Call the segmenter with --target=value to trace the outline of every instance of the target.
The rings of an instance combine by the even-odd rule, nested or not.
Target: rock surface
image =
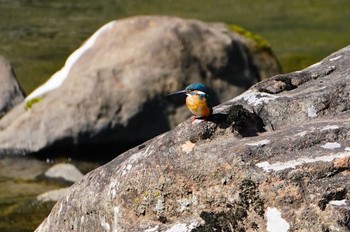
[[[37,200],[41,202],[56,202],[67,193],[67,189],[69,188],[59,188],[61,189],[57,189],[46,192],[37,196]]]
[[[87,174],[84,179],[72,186],[65,197],[58,201],[47,219],[35,231],[87,231],[91,228],[98,231],[278,231],[350,231],[350,197],[349,193],[350,183],[349,173],[350,155],[350,46],[331,55],[320,62],[302,71],[272,77],[257,84],[241,95],[215,108],[212,120],[203,122],[187,120],[174,129],[124,153],[105,165]]]
[[[15,106],[22,102],[24,99],[24,93],[17,80],[11,66],[7,60],[4,57],[0,56],[0,118],[9,111]]]
[[[27,98],[27,105],[22,104],[3,118],[0,122],[0,154],[25,154],[37,152],[53,153],[73,145],[80,146],[109,144],[118,142],[119,145],[139,143],[169,129],[190,116],[186,109],[177,107],[179,102],[183,103],[183,99],[173,103],[166,98],[167,93],[180,89],[193,82],[203,82],[217,91],[217,95],[212,96],[216,102],[227,100],[242,92],[253,84],[265,78],[279,73],[279,65],[269,48],[260,46],[254,41],[230,30],[227,26],[220,24],[209,24],[194,20],[187,20],[171,17],[148,17],[136,17],[109,23],[96,32],[86,43],[69,57],[64,67],[45,84]]]
[[[64,181],[75,183],[74,182],[78,181],[83,178],[83,174],[73,165],[68,163],[60,163],[49,168],[44,174],[44,176],[48,178],[59,179],[60,179]]]

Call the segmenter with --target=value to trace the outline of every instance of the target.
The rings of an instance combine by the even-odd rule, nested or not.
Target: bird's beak
[[[181,94],[185,94],[188,92],[185,90],[181,90],[179,91],[173,92],[168,94],[168,96],[176,95]]]

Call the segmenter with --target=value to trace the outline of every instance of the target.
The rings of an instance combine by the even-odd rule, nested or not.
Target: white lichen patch
[[[135,153],[128,158],[119,169],[118,171],[122,177],[123,176],[125,175],[134,167],[138,165],[134,165],[134,163],[143,159],[144,159],[150,155],[152,151],[152,144],[145,149]]]
[[[334,61],[339,59],[343,56],[341,55],[334,57],[329,59],[329,61]]]
[[[113,21],[101,27],[98,31],[97,31],[79,48],[70,55],[67,59],[63,68],[55,73],[50,79],[36,89],[30,94],[26,97],[25,101],[29,101],[30,100],[41,96],[48,92],[53,90],[59,87],[64,81],[67,78],[70,71],[73,66],[80,58],[83,54],[93,46],[96,40],[102,33],[103,32],[111,28],[115,23],[115,21]]]
[[[270,101],[278,98],[279,97],[275,95],[262,92],[255,92],[251,90],[249,90],[238,96],[234,99],[235,101],[242,100],[242,99],[248,102],[250,105],[257,106]]]
[[[154,208],[152,209],[158,213],[160,213],[164,211],[165,207],[164,202],[164,198],[160,197],[162,198],[158,198],[157,201],[157,202]]]
[[[308,117],[313,118],[317,117],[317,110],[316,109],[313,105],[311,106],[307,109],[307,113]]]
[[[179,223],[174,225],[170,228],[167,230],[165,231],[168,232],[189,232],[196,228],[197,227],[201,224],[199,221],[193,221],[189,224]]]
[[[119,218],[121,217],[120,212],[120,211],[119,207],[114,207],[113,212],[114,213],[113,216],[113,224],[112,228],[114,228],[113,231],[118,231],[118,228],[120,228],[119,225]]]
[[[322,131],[329,130],[334,130],[339,128],[339,126],[335,125],[328,125],[324,127],[320,130]]]
[[[112,198],[115,198],[116,194],[116,189],[112,189],[110,192],[112,196]]]
[[[130,164],[126,164],[128,165],[123,169],[122,173],[122,177],[123,176],[130,171],[133,165],[129,163]]]
[[[190,141],[186,141],[181,147],[181,150],[186,153],[187,153],[187,154],[191,152],[195,146],[195,144]]]
[[[61,214],[63,207],[63,201],[61,201],[60,206],[58,212],[59,213]],[[68,202],[67,200],[66,202]],[[67,198],[66,197],[66,199],[67,199]]]
[[[266,229],[269,232],[286,232],[289,230],[290,226],[288,222],[284,219],[281,216],[281,212],[277,209],[268,207],[266,213],[267,224]]]
[[[129,157],[129,159],[127,160],[129,164],[131,164],[135,162],[143,159],[147,157],[151,154],[153,146],[154,145],[151,145],[147,146],[145,150],[142,150],[136,153]]]
[[[327,143],[321,146],[322,148],[326,149],[330,149],[330,150],[334,149],[341,148],[341,144],[340,144],[336,142],[331,142]]]
[[[296,136],[302,137],[306,135],[307,133],[307,131],[303,131],[298,133],[297,132]]]
[[[311,158],[306,157],[302,157],[298,159],[284,162],[278,162],[271,164],[267,161],[261,162],[256,164],[257,167],[262,168],[266,171],[278,171],[290,168],[294,168],[299,165],[321,161],[322,162],[330,162],[334,160],[334,159],[341,158],[350,157],[350,152],[342,152],[344,153],[339,153],[332,155],[323,156]]]
[[[146,232],[155,232],[159,231],[159,225],[156,226],[152,228],[149,228],[143,231]]]
[[[185,199],[182,199],[178,201],[180,206],[178,210],[178,212],[182,212],[188,209],[192,203],[192,201],[188,199],[184,198]]]
[[[180,223],[178,224],[176,224],[172,226],[172,227],[165,231],[168,232],[184,232],[188,231],[187,228],[186,224]]]
[[[132,166],[132,164],[128,164],[126,168],[127,171],[131,170]]]
[[[197,227],[201,224],[199,221],[195,221],[191,222],[188,226],[189,231],[191,231]]]
[[[344,151],[345,150],[346,151],[350,151],[350,147],[345,147]]]
[[[106,221],[104,217],[102,217],[101,220],[101,226],[106,230],[104,231],[108,231],[107,232],[111,230],[110,226]]]
[[[119,182],[115,181],[112,181],[110,184],[109,188],[109,192],[113,200],[113,197],[114,199],[117,193],[117,191],[119,184]]]
[[[344,200],[333,200],[329,201],[329,204],[337,206],[347,205],[346,200],[347,199],[342,199]]]
[[[265,140],[261,140],[253,143],[248,143],[245,145],[252,146],[261,146],[266,145],[270,143],[270,140],[264,139]]]

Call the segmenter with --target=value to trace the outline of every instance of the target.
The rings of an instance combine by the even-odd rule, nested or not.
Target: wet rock
[[[172,130],[124,153],[105,165],[87,174],[83,180],[73,185],[68,191],[66,197],[59,200],[46,220],[35,231],[50,231],[63,230],[86,231],[93,227],[96,231],[274,231],[293,231],[306,229],[310,231],[348,231],[350,227],[349,217],[350,213],[349,198],[350,182],[348,160],[350,156],[350,46],[329,56],[319,63],[301,71],[272,77],[257,84],[241,95],[215,108],[213,117],[209,121],[187,120]],[[250,122],[249,130],[257,133],[244,133],[243,118],[235,110],[242,112]]]
[[[61,163],[53,166],[44,173],[44,176],[48,178],[61,180],[74,183],[74,182],[78,181],[83,178],[83,174],[73,165],[68,163]]]
[[[227,100],[242,92],[253,84],[280,71],[278,63],[268,47],[261,48],[255,41],[231,30],[228,26],[221,24],[212,24],[172,17],[153,17],[149,16],[130,18],[109,23],[96,32],[86,43],[69,57],[64,67],[52,76],[50,80],[27,97],[26,102],[0,120],[0,154],[26,154],[39,152],[49,154],[68,151],[73,146],[84,150],[83,155],[91,151],[90,147],[106,149],[111,147],[115,150],[121,150],[168,130],[189,117],[189,111],[183,107],[178,107],[179,103],[183,104],[183,99],[166,99],[166,93],[180,89],[193,82],[202,82],[216,90],[217,94],[211,94],[215,102]]]
[[[16,78],[13,70],[11,66],[7,60],[4,57],[0,56],[0,118],[9,111],[15,106],[22,102],[24,99],[24,93],[18,82]]]

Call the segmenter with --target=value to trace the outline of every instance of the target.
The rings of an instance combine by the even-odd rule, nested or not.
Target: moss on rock
[[[258,48],[263,49],[271,49],[271,46],[269,42],[261,36],[257,34],[255,34],[237,25],[231,24],[227,26],[231,31],[235,32],[243,36],[256,42]]]
[[[41,101],[43,99],[39,97],[38,98],[34,98],[30,100],[27,102],[26,101],[25,110],[30,110],[28,109],[32,108],[33,105]]]

